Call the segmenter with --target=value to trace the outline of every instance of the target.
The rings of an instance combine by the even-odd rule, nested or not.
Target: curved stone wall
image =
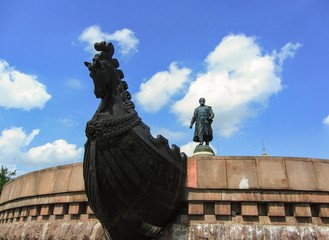
[[[191,188],[208,189],[256,189],[279,190],[322,191],[329,191],[329,183],[328,179],[329,165],[329,161],[325,160],[306,158],[278,157],[251,157],[238,156],[234,157],[195,157],[189,158],[188,175],[188,182],[187,186]]]
[[[212,235],[212,239],[329,239],[329,160],[302,158],[274,157],[205,157],[193,157],[188,159],[187,199],[188,205],[188,225],[189,239],[204,239]]]
[[[260,157],[196,156],[188,159],[186,198],[186,207],[176,219],[163,233],[158,240],[239,239],[329,239],[329,161],[320,159],[277,157]],[[83,184],[82,163],[77,163],[33,172],[19,177],[4,186],[0,199],[0,239],[104,239],[103,229],[88,206]]]
[[[103,239],[103,229],[91,210],[88,206],[87,199],[84,190],[84,183],[81,163],[73,164],[56,167],[34,172],[18,177],[4,186],[0,198],[0,239],[70,239],[74,237],[74,239]]]

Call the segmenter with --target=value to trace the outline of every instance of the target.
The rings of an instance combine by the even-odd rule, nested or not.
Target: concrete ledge
[[[28,197],[29,198],[16,199],[6,203],[0,205],[0,212],[9,209],[27,206],[34,205],[52,204],[59,203],[81,202],[87,202],[87,198],[85,194],[85,192],[67,192],[69,193],[56,194],[40,196]]]
[[[217,189],[219,190],[211,189],[189,189],[187,195],[187,201],[196,201],[200,200],[205,201],[247,201],[270,202],[285,202],[289,203],[298,202],[323,203],[329,203],[329,193],[327,192],[288,191],[250,190],[233,190]]]

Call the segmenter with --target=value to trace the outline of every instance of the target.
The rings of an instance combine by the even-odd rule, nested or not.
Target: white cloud
[[[294,44],[290,42],[283,47],[282,47],[280,52],[279,53],[275,50],[274,49],[272,55],[275,61],[276,60],[277,62],[277,67],[278,71],[281,71],[284,60],[289,57],[293,58],[297,50],[298,49],[303,45],[299,43]]]
[[[27,135],[23,130],[24,129],[20,128],[12,127],[13,128],[3,130],[0,136],[0,155],[4,161],[6,160],[20,158],[23,149],[28,146],[36,135],[39,134],[40,130],[38,129],[33,130],[30,134]]]
[[[184,125],[188,125],[190,121],[194,108],[198,105],[198,98],[205,97],[208,104],[212,106],[215,114],[213,126],[215,132],[223,136],[230,136],[238,131],[246,119],[256,116],[261,110],[266,108],[270,97],[278,93],[282,88],[281,80],[279,75],[284,59],[288,57],[292,57],[297,49],[301,46],[299,43],[295,44],[288,43],[278,54],[275,50],[273,55],[263,54],[261,48],[257,43],[255,37],[249,37],[241,34],[239,35],[229,35],[225,37],[211,53],[210,52],[205,60],[207,67],[207,71],[203,73],[199,73],[198,77],[191,83],[185,96],[174,104],[172,109],[179,119]]]
[[[193,156],[194,151],[196,146],[197,146],[198,143],[194,142],[188,142],[188,143],[180,147],[180,151],[183,152],[189,157]]]
[[[138,104],[147,112],[154,112],[158,111],[167,104],[173,95],[184,88],[185,84],[189,81],[189,77],[191,70],[187,68],[178,68],[176,61],[170,64],[168,71],[159,72],[154,75],[146,82],[141,84],[139,92],[135,95]]]
[[[322,123],[327,126],[329,126],[329,115],[323,119]]]
[[[68,163],[73,162],[82,161],[83,153],[83,149],[76,146],[76,145],[68,143],[62,139],[56,140],[51,143],[47,143],[41,146],[33,147],[29,148],[30,143],[32,142],[35,136],[39,134],[40,130],[38,129],[33,130],[30,134],[26,134],[22,128],[12,127],[13,128],[2,130],[0,137],[0,154],[1,158],[6,164],[17,165],[19,164],[44,166],[55,165],[60,165],[64,163]]]
[[[42,109],[46,103],[51,97],[51,95],[47,93],[46,86],[39,82],[36,76],[23,73],[16,70],[12,67],[4,60],[0,60],[0,106],[7,108],[17,108],[21,109],[28,110],[35,108]]]
[[[82,148],[77,148],[77,145],[67,143],[64,139],[59,139],[51,143],[47,143],[41,146],[31,148],[27,151],[26,156],[30,160],[32,164],[37,164],[42,163],[49,164],[55,162],[58,164],[67,162],[71,162],[82,161],[82,152],[83,152]]]
[[[95,42],[106,41],[110,41],[117,42],[120,51],[122,55],[128,55],[137,52],[137,49],[139,41],[135,36],[133,31],[129,29],[125,28],[120,30],[118,30],[111,34],[110,33],[102,32],[100,27],[97,25],[93,25],[91,26],[86,28],[79,37],[80,42],[85,42],[87,45],[85,49],[87,51],[93,53],[95,52],[94,47],[93,48]]]

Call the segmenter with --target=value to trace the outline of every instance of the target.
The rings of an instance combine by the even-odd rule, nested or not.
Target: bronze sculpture
[[[108,239],[117,240],[142,240],[151,239],[159,235],[161,231],[181,209],[185,187],[186,169],[186,155],[181,153],[176,144],[169,148],[167,139],[160,135],[156,138],[152,137],[149,127],[143,123],[136,111],[129,92],[127,83],[122,80],[124,76],[122,71],[118,69],[119,63],[117,59],[113,59],[114,48],[111,43],[101,42],[94,45],[95,49],[101,52],[94,56],[92,63],[84,62],[89,70],[94,83],[94,92],[97,98],[101,99],[99,106],[91,120],[87,124],[86,129],[87,141],[85,145],[84,166],[84,175],[85,187],[89,205],[102,224]]]
[[[199,100],[200,106],[195,109],[194,112],[192,119],[191,118],[190,128],[192,128],[194,123],[195,123],[195,130],[194,134],[193,141],[198,142],[199,142],[199,145],[203,145],[204,141],[206,145],[209,145],[209,143],[213,138],[213,134],[211,124],[213,120],[214,116],[214,114],[211,107],[206,105],[205,104],[205,98],[200,98]]]

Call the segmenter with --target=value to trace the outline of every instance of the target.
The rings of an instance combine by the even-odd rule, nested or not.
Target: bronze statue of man
[[[193,116],[191,120],[190,128],[192,128],[194,123],[196,123],[195,125],[195,129],[193,141],[198,142],[199,142],[199,145],[203,145],[204,141],[208,146],[210,142],[213,138],[213,134],[211,126],[214,116],[214,114],[211,107],[206,105],[205,104],[205,98],[200,98],[199,100],[200,106],[195,109],[194,112]]]

